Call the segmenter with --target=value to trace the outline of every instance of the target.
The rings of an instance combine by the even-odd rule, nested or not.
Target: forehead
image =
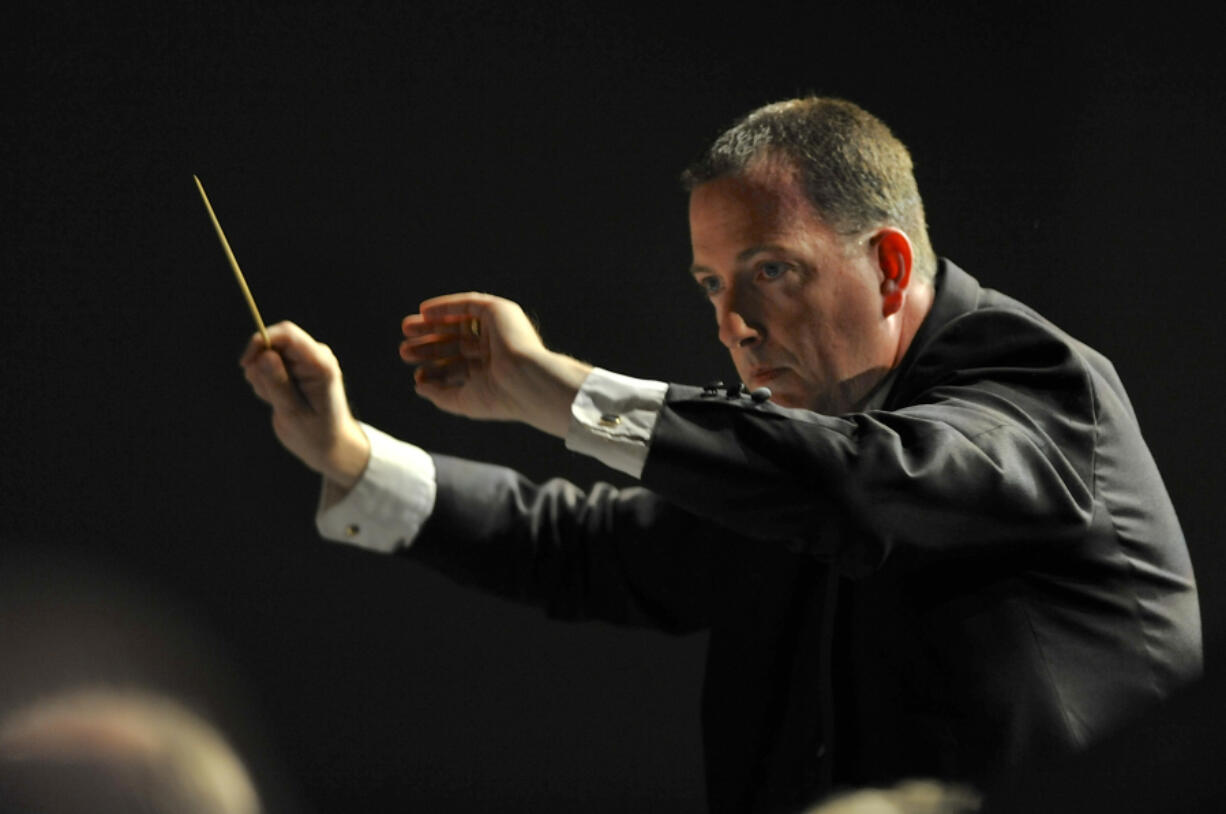
[[[689,210],[691,239],[696,257],[701,253],[772,241],[802,234],[812,239],[828,231],[804,195],[799,183],[787,173],[724,176],[696,187],[691,194]]]

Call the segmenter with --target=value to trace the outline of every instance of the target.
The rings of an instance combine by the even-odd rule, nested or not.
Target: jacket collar
[[[934,283],[934,299],[931,307],[899,365],[890,374],[891,382],[889,394],[884,401],[884,409],[894,409],[897,405],[893,402],[898,394],[898,383],[905,380],[926,347],[941,331],[944,327],[960,316],[976,309],[980,303],[982,288],[974,278],[946,258],[939,258]]]

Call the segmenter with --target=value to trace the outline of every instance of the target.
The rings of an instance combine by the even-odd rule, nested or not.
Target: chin
[[[813,409],[811,401],[805,399],[787,391],[783,391],[775,392],[772,388],[772,393],[771,402],[779,406],[791,408],[802,408]]]

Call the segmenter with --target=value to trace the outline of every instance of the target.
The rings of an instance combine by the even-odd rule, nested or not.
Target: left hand
[[[546,348],[534,326],[517,303],[487,294],[471,292],[438,297],[422,302],[419,313],[406,316],[401,324],[405,339],[400,345],[400,356],[405,362],[417,366],[415,377],[418,393],[443,410],[476,419],[521,421],[563,438],[570,422],[570,403],[592,367]]]

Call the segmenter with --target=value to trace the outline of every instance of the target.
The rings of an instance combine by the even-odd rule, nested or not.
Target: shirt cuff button
[[[351,539],[357,536],[360,532],[360,527],[356,524],[349,524],[344,528],[344,533],[346,537]]]
[[[605,413],[600,416],[599,422],[600,426],[608,428],[616,427],[621,421],[621,416],[619,415],[609,413]]]

